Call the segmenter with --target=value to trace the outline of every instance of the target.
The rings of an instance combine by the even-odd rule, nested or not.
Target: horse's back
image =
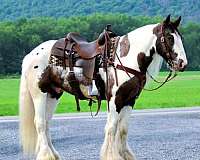
[[[41,71],[41,70],[45,69],[48,64],[49,57],[51,52],[51,50],[56,41],[57,40],[51,40],[44,42],[39,45],[35,48],[28,54],[24,57],[22,65],[22,74],[27,74],[25,73],[30,72],[31,69],[36,69]]]

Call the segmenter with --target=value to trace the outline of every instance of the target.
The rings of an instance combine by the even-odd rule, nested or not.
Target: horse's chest
[[[115,98],[116,111],[119,113],[124,106],[133,106],[135,103],[135,101],[138,97],[146,81],[146,76],[142,77],[142,79],[135,76],[122,84],[118,89],[116,93]]]

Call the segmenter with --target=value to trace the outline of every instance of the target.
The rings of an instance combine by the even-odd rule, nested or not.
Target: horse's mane
[[[159,73],[160,69],[162,65],[163,59],[161,56],[156,53],[155,53],[153,57],[153,60],[149,66],[147,70],[148,70],[147,77],[147,83],[146,83],[148,86],[148,82],[151,80],[152,80],[149,75],[149,74],[154,77],[156,77]]]

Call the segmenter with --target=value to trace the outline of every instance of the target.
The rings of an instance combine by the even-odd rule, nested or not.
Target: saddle
[[[84,59],[90,59],[96,56],[100,53],[98,49],[99,48],[98,39],[94,41],[90,42],[89,42],[82,37],[79,33],[72,32],[68,34],[66,38],[70,43],[69,42],[67,46],[65,47],[68,49],[70,49],[71,45],[75,45],[73,47],[74,49],[79,55],[81,57]]]

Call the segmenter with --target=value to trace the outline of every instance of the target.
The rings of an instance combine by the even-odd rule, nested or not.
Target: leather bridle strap
[[[126,73],[129,77],[130,78],[131,78],[130,74],[132,74],[140,78],[141,80],[142,78],[140,77],[144,77],[142,76],[146,75],[136,70],[132,69],[128,67],[126,67],[122,65],[117,64],[116,68],[120,70],[127,72]]]
[[[106,73],[106,85],[108,89],[108,67],[107,69],[108,65],[108,40],[110,40],[110,38],[106,30],[104,30],[105,43],[103,59],[105,60],[103,60],[104,62],[103,67]],[[110,110],[109,102],[111,97],[109,97],[108,93],[106,93],[107,97],[106,96],[107,101],[107,105],[108,113]]]
[[[161,38],[161,44],[164,48],[166,52],[166,56],[167,60],[166,58],[167,63],[171,66],[172,64],[172,52],[173,52],[170,48],[170,47],[166,41],[166,39],[164,35],[164,25],[161,25],[161,35],[160,40]]]

